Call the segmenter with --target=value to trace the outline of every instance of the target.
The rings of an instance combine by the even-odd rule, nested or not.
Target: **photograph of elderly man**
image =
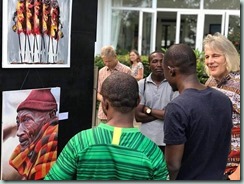
[[[35,89],[27,91],[25,90],[3,92],[3,116],[2,123],[3,121],[2,132],[2,150],[3,152],[1,161],[2,167],[2,180],[42,180],[56,160],[57,156],[58,130],[58,112],[59,106],[60,88],[54,88],[53,90],[55,94],[54,96],[50,88],[46,89]]]

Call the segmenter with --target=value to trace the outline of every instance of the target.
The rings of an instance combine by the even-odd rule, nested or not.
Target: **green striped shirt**
[[[168,173],[166,163],[163,154],[156,144],[146,137],[136,128],[124,128],[114,127],[106,124],[100,123],[98,127],[82,131],[71,138],[60,154],[56,162],[43,180],[70,180],[74,179],[79,180],[166,180]]]

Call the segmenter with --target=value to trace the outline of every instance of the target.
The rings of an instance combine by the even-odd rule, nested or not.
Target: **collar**
[[[119,69],[121,65],[122,64],[118,61],[117,65],[112,69],[111,69],[106,66],[106,71],[112,71],[110,72],[115,71],[119,71]]]
[[[150,73],[147,78],[146,81],[149,82],[155,83],[152,79],[151,75],[152,77],[152,73]],[[161,83],[166,82],[167,82],[166,78],[164,78],[161,82]]]
[[[114,131],[115,128],[119,128],[117,127],[116,127],[109,125],[105,123],[100,123],[97,128],[101,128],[106,129],[112,131]],[[121,127],[123,133],[124,132],[140,132],[138,128],[134,127],[135,128],[125,128]]]
[[[219,81],[218,81],[214,78],[212,76],[212,79],[218,88],[219,88],[227,83],[230,79],[234,79],[236,75],[239,75],[239,72],[231,72],[228,74],[223,78]]]

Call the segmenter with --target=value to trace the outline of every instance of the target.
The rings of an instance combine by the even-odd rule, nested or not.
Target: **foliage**
[[[205,73],[204,64],[204,53],[197,50],[194,50],[195,53],[197,58],[197,75],[200,82],[204,84],[208,78],[207,74]],[[141,60],[144,66],[144,77],[148,76],[150,74],[150,70],[148,60],[148,56],[142,55],[141,58]],[[127,53],[122,55],[118,55],[118,60],[122,63],[130,67],[129,56],[128,51]],[[95,66],[97,66],[99,70],[100,69],[104,66],[103,62],[100,56],[99,55],[95,57]],[[163,50],[163,52],[164,54],[166,50]]]
[[[205,71],[204,56],[204,52],[202,52],[196,49],[195,51],[194,49],[195,56],[196,54],[197,62],[197,67],[196,65],[197,74],[199,81],[203,84],[205,84],[206,80],[207,82],[208,76]]]
[[[228,35],[228,39],[232,42],[239,54],[240,54],[240,43],[241,41],[240,36],[240,32],[234,32],[236,33],[232,33]]]

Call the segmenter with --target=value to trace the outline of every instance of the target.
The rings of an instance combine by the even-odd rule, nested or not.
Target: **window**
[[[205,36],[208,34],[214,34],[216,32],[222,33],[221,26],[222,19],[222,15],[214,14],[216,15],[205,15],[204,33],[204,37]]]
[[[157,7],[160,8],[192,8],[199,9],[200,7],[200,0],[158,0],[157,3]]]
[[[138,31],[139,13],[138,11],[122,10],[113,10],[112,13],[112,20],[111,35],[112,45],[116,48],[117,52],[122,54],[131,50],[132,49],[138,49]]]
[[[204,8],[207,9],[232,9],[239,10],[240,8],[240,0],[225,0],[227,1],[221,0],[204,0]]]
[[[152,7],[152,0],[112,0],[112,6],[117,7],[121,6],[126,7],[134,7],[147,8]]]
[[[166,49],[170,46],[175,43],[176,29],[176,22],[177,12],[158,12],[157,16],[158,20],[157,25],[156,50],[158,50],[162,48]]]
[[[196,40],[196,36],[197,20],[197,15],[181,15],[181,22],[180,37],[180,43],[184,43],[190,46],[194,49],[195,49]]]
[[[114,46],[119,54],[127,53],[132,49],[138,50],[140,54],[147,54],[156,49],[166,49],[171,45],[175,43],[185,43],[191,46],[192,48],[202,50],[202,41],[205,36],[210,33],[219,32],[229,37],[236,45],[239,49],[240,39],[240,17],[236,16],[240,10],[240,2],[237,0],[228,1],[220,0],[111,0],[112,4],[112,11],[110,12],[106,11],[106,14],[110,15],[108,26],[104,25],[103,26],[111,30],[111,34],[103,41],[106,43],[108,42]]]

